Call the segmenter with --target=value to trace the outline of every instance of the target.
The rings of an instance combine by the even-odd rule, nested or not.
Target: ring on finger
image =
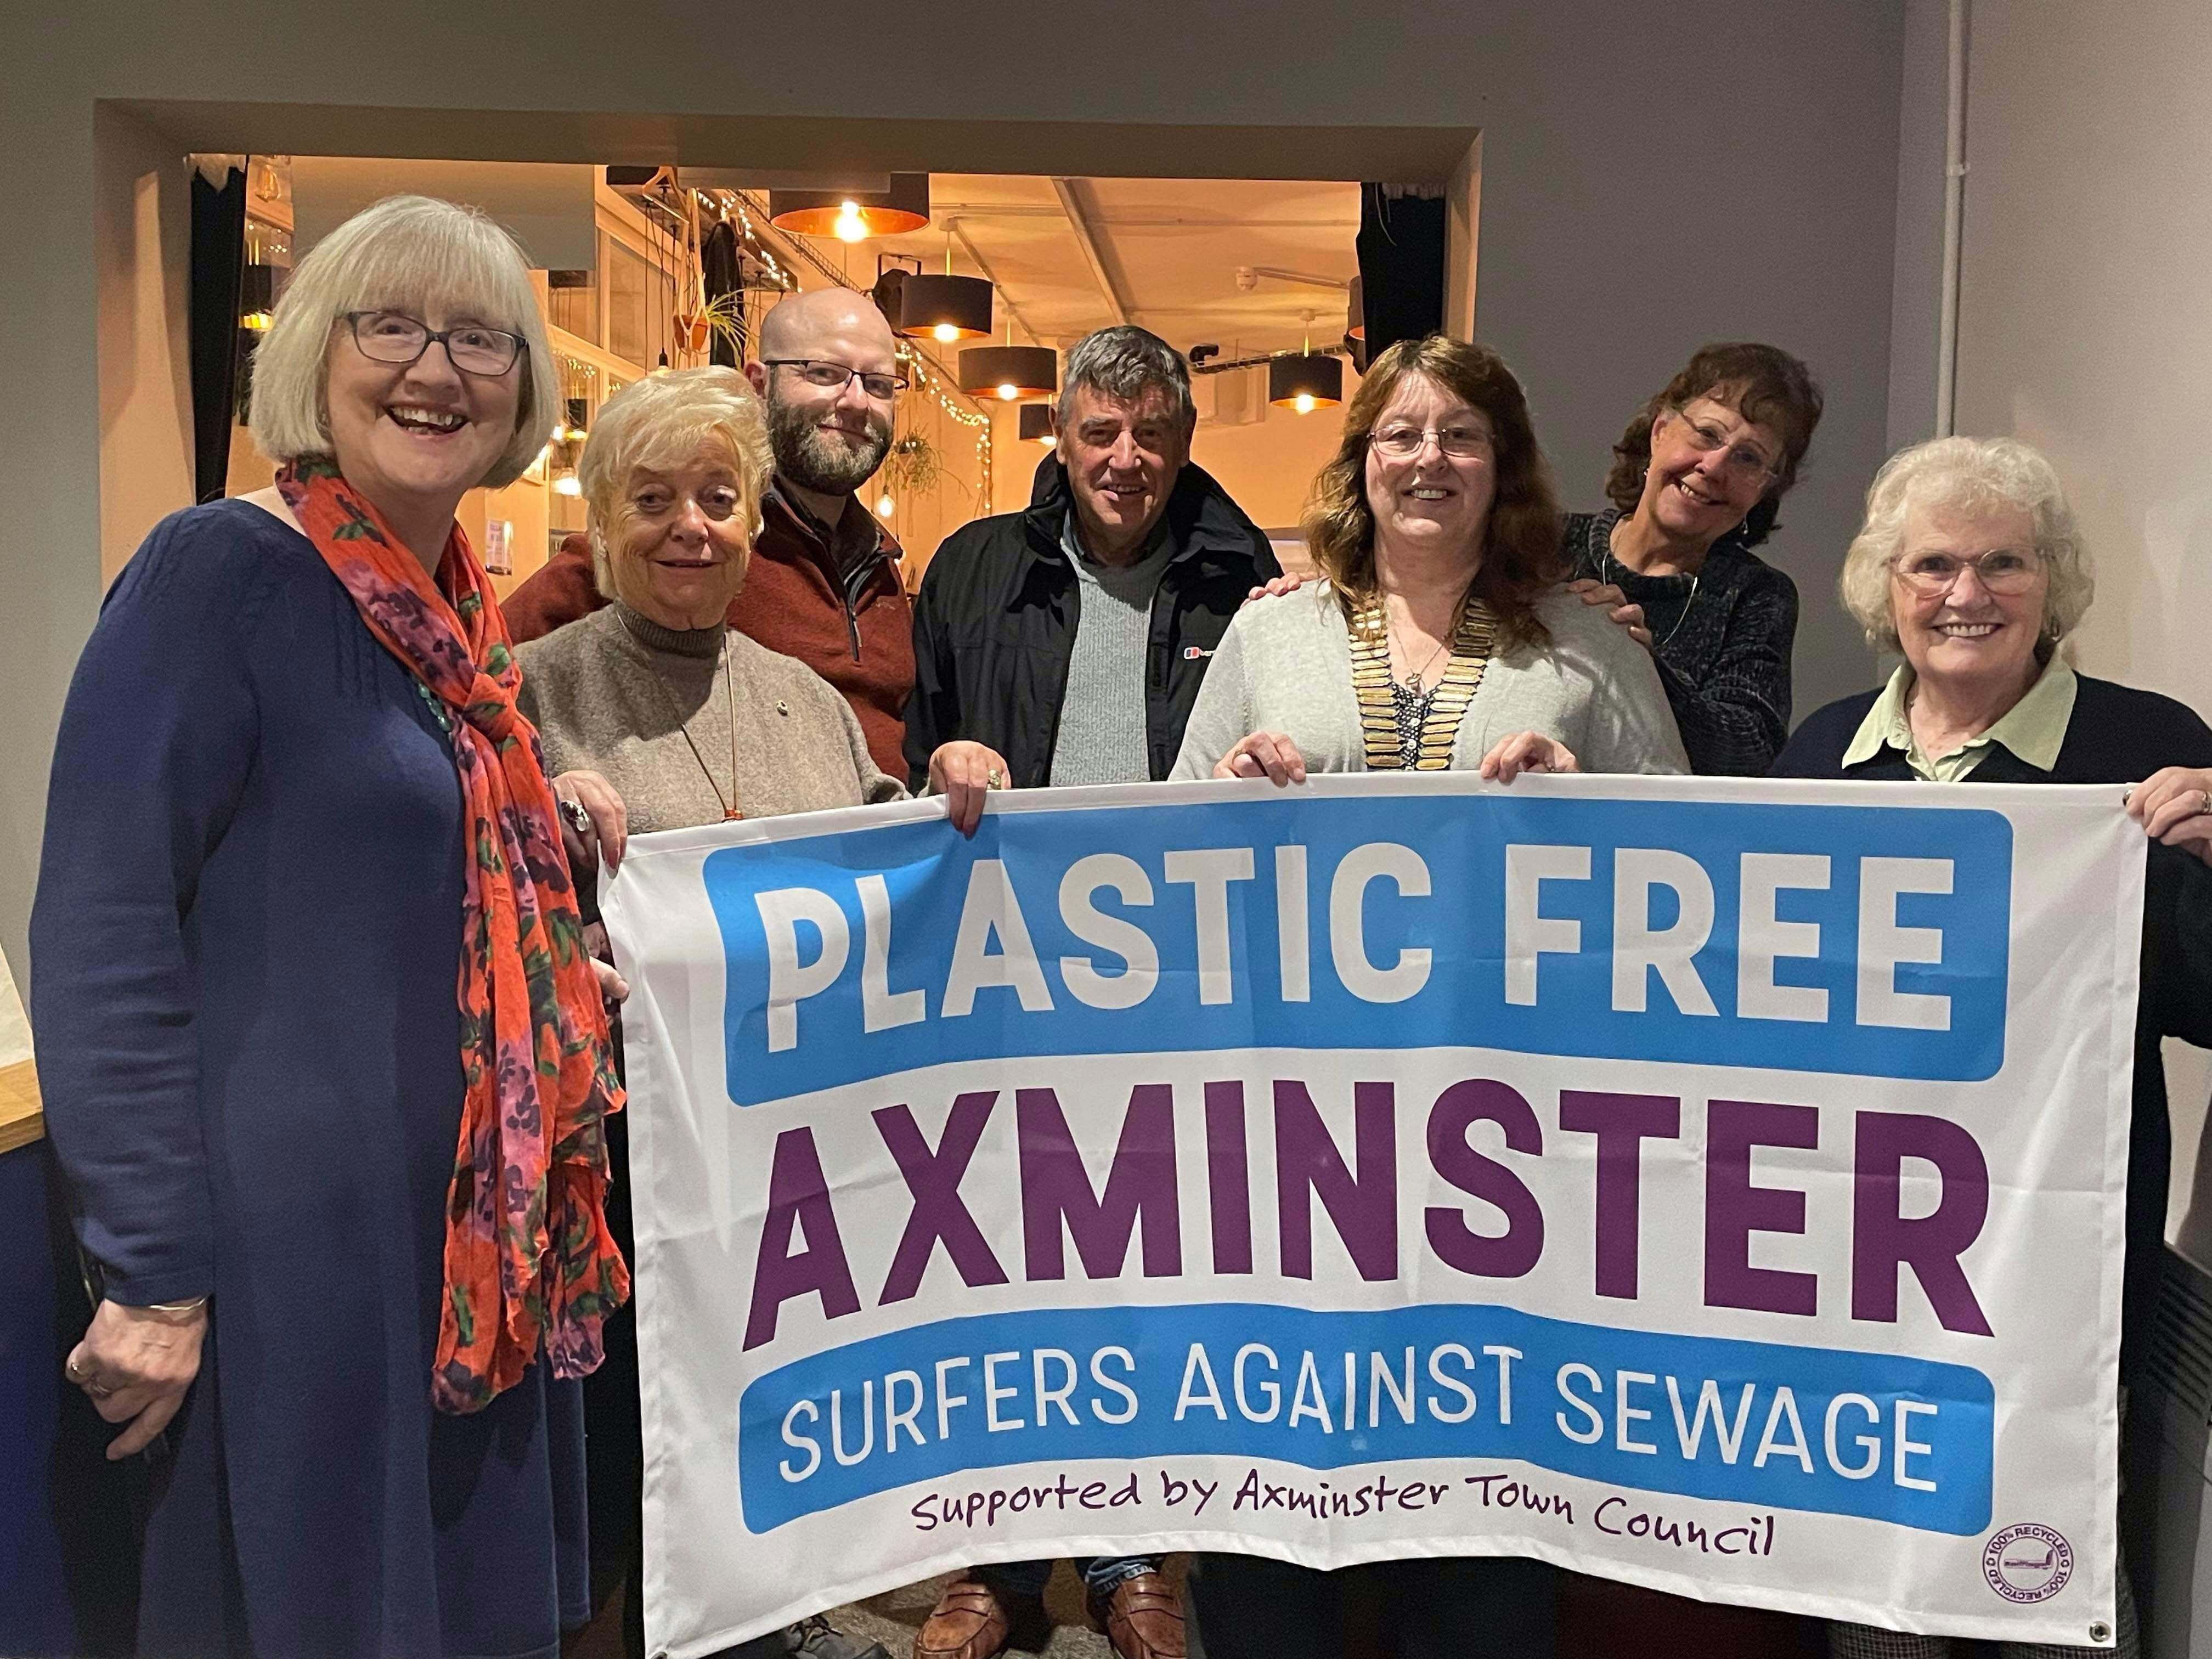
[[[570,828],[580,836],[590,833],[592,826],[589,811],[580,800],[563,797],[559,803],[561,814]]]
[[[1004,773],[999,769],[994,767],[988,769],[987,773],[986,785],[987,790],[997,790],[1006,787],[1006,780]]]
[[[2212,815],[2212,789],[2199,789],[2200,799],[2199,815]]]

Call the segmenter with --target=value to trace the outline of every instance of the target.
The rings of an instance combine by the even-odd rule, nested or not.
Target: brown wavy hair
[[[1777,478],[1729,538],[1746,548],[1760,544],[1778,526],[1779,500],[1795,485],[1824,409],[1823,393],[1806,363],[1777,347],[1758,343],[1715,343],[1702,347],[1664,388],[1644,403],[1613,448],[1613,461],[1605,484],[1606,494],[1624,514],[1632,514],[1639,502],[1650,463],[1651,428],[1661,412],[1708,397],[1733,407],[1746,422],[1769,425],[1783,435],[1784,450]]]
[[[1502,359],[1488,348],[1434,334],[1394,343],[1372,361],[1350,404],[1339,449],[1318,476],[1304,526],[1314,562],[1333,584],[1347,615],[1376,596],[1375,517],[1366,496],[1364,469],[1372,429],[1404,379],[1422,375],[1485,415],[1492,431],[1496,489],[1469,593],[1489,606],[1503,647],[1542,643],[1549,635],[1535,611],[1537,601],[1558,581],[1563,520],[1550,466],[1536,441],[1522,387]]]

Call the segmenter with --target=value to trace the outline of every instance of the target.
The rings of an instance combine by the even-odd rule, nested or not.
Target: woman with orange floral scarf
[[[139,1653],[544,1656],[584,1613],[579,1378],[600,1361],[600,1323],[629,1289],[605,1221],[605,1117],[619,1108],[599,972],[583,951],[558,811],[489,585],[453,517],[466,490],[520,477],[556,422],[557,385],[523,257],[480,214],[419,197],[384,201],[325,238],[298,267],[258,356],[252,427],[283,468],[274,489],[191,508],[159,525],[117,581],[77,669],[58,740],[33,938],[34,1024],[49,1127],[100,1300],[66,1370],[118,1432],[111,1458],[148,1451]]]

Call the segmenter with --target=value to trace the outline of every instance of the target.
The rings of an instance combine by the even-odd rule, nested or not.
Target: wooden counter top
[[[41,1097],[33,1060],[27,1060],[0,1068],[0,1154],[40,1139],[43,1134],[43,1115]]]

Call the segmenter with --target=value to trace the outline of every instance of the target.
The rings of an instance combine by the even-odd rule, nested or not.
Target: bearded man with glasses
[[[765,405],[775,471],[746,582],[728,611],[729,625],[765,647],[799,659],[844,696],[860,720],[877,767],[903,777],[903,713],[914,681],[911,607],[900,577],[898,544],[858,496],[890,448],[896,398],[908,382],[889,324],[866,294],[833,288],[792,295],[769,312],[745,374]],[[539,637],[600,607],[588,539],[580,533],[506,601],[503,609],[517,643]]]

